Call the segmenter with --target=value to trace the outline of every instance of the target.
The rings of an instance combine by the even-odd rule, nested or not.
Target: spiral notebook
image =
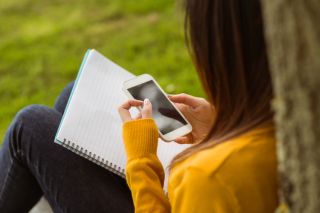
[[[117,110],[119,105],[128,99],[121,89],[124,81],[134,77],[134,75],[122,68],[105,57],[95,50],[88,50],[85,56],[81,66],[67,105],[55,138],[55,142],[91,161],[122,177],[125,177],[126,156],[122,140],[122,123]],[[166,176],[164,186],[165,192],[167,188],[168,176],[167,167],[173,157],[187,147],[187,145],[181,145],[174,143],[168,143],[164,142],[159,139],[158,152],[157,154],[165,169]],[[136,115],[139,111],[132,109],[132,116]]]

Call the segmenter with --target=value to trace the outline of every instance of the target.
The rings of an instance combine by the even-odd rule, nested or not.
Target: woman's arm
[[[128,157],[126,169],[126,177],[129,187],[131,190],[135,208],[135,212],[170,212],[170,207],[169,202],[163,191],[164,171],[162,166],[156,154],[157,150],[158,132],[155,124],[152,119],[143,119],[141,120],[129,121],[124,124],[123,131],[123,137]]]
[[[127,182],[131,191],[135,208],[135,212],[170,212],[170,205],[168,200],[163,191],[164,171],[162,166],[156,154],[157,154],[158,133],[156,125],[154,121],[151,117],[152,113],[151,103],[149,101],[145,101],[141,116],[144,119],[132,120],[129,110],[131,106],[141,106],[142,102],[140,101],[132,100],[125,103],[119,108],[119,112],[124,123],[123,128],[123,138],[127,156],[126,176]]]
[[[214,210],[214,212],[230,212],[229,210],[237,209],[237,202],[232,194],[218,177],[204,174],[201,170],[188,169],[182,182],[172,184],[175,186],[174,193],[171,195],[170,204],[162,189],[164,177],[164,172],[161,164],[156,154],[157,152],[158,133],[156,125],[152,118],[152,110],[151,103],[147,101],[143,104],[143,108],[139,117],[144,119],[132,119],[129,110],[131,106],[142,106],[142,101],[132,100],[125,103],[119,108],[119,112],[124,123],[123,128],[123,137],[128,159],[126,170],[127,180],[129,186],[131,190],[136,212],[204,212]],[[204,122],[208,115],[213,115],[213,109],[205,100],[183,94],[169,97],[175,102],[181,104],[179,107],[192,107],[189,110],[190,120],[193,120],[196,125],[198,132],[194,132],[194,138],[201,140],[201,135],[205,134],[210,126],[202,129],[198,127]],[[213,122],[210,117],[209,124]]]
[[[157,129],[153,119],[142,119],[126,122],[123,127],[123,136],[127,154],[128,154],[128,160],[126,170],[126,176],[129,187],[131,190],[136,212],[171,212],[175,213],[194,212],[214,212],[218,213],[231,212],[239,212],[239,206],[236,197],[229,188],[217,174],[208,174],[200,169],[189,167],[185,172],[184,176],[181,181],[177,182],[172,178],[174,187],[171,197],[170,204],[163,191],[164,170],[156,154],[158,137]]]

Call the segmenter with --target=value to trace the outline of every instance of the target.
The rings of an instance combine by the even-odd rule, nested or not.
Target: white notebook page
[[[98,163],[103,160],[112,163],[112,167],[116,165],[115,169],[120,170],[123,176],[126,163],[126,156],[122,140],[122,124],[117,107],[128,99],[122,91],[123,82],[134,77],[134,75],[128,72],[103,56],[95,50],[89,50],[87,53],[78,75],[75,85],[72,92],[62,119],[56,137],[55,142],[61,144],[64,140],[74,144],[74,151],[79,154],[86,151],[87,155],[91,155],[94,162]],[[158,156],[166,171],[165,190],[167,187],[168,172],[166,168],[173,157],[189,145],[181,145],[174,143],[168,143],[164,142],[159,139]],[[138,110],[134,109],[132,111],[133,116],[137,114]]]

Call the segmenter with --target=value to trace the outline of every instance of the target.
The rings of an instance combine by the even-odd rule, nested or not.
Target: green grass
[[[109,58],[135,74],[149,73],[154,76],[167,92],[172,93],[184,92],[199,96],[204,94],[201,88],[184,43],[183,22],[183,13],[173,0],[159,0],[155,1],[145,0],[132,1],[124,0],[52,0],[48,1],[36,0],[12,0],[8,1],[0,0],[0,137],[2,138],[7,127],[17,111],[27,105],[35,103],[52,106],[56,97],[67,83],[75,78],[84,54],[88,48],[95,48]]]

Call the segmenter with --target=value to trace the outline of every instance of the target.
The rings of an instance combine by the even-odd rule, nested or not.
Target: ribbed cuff
[[[141,119],[129,121],[123,124],[123,138],[125,147],[127,154],[128,159],[130,158],[141,157],[150,154],[157,154],[158,132],[157,127],[153,119],[149,118],[147,119]]]

